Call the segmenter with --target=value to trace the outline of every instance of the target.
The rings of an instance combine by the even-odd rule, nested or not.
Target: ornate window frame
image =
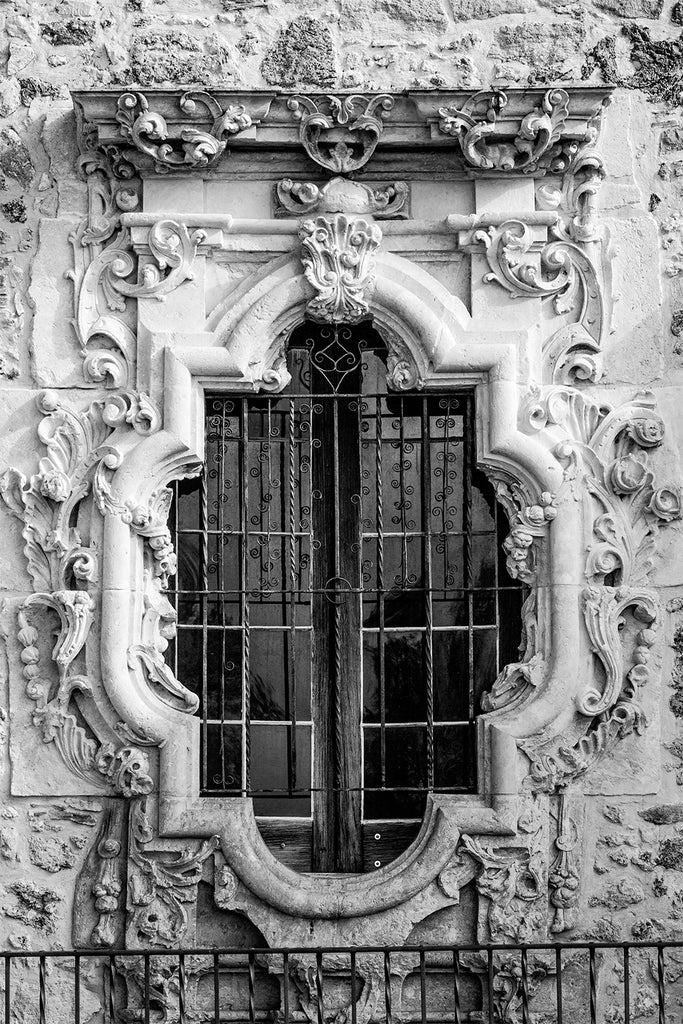
[[[318,934],[331,935],[335,922],[363,922],[378,942],[401,911],[403,933],[433,910],[457,903],[462,885],[477,877],[480,937],[537,937],[571,927],[578,883],[571,792],[618,740],[646,726],[639,694],[649,682],[659,609],[648,581],[657,527],[681,515],[678,488],[656,486],[647,455],[663,441],[663,424],[646,393],[611,409],[591,396],[609,323],[609,273],[596,208],[604,167],[594,148],[606,90],[579,89],[438,95],[304,97],[269,94],[82,93],[75,96],[90,212],[73,235],[76,324],[86,382],[98,395],[83,412],[69,407],[55,391],[41,393],[38,435],[47,452],[30,480],[11,469],[2,478],[3,497],[21,523],[34,593],[6,614],[37,730],[91,791],[131,798],[129,871],[141,878],[177,840],[199,843],[187,862],[187,886],[195,888],[205,858],[216,858],[215,900],[219,907],[243,909],[271,941],[291,941],[291,919],[320,922]],[[203,458],[204,391],[280,390],[288,381],[283,347],[291,330],[307,316],[330,322],[371,318],[387,343],[393,388],[475,388],[478,458],[511,522],[505,546],[510,570],[531,587],[524,609],[525,651],[495,682],[479,722],[480,793],[432,796],[418,837],[402,857],[370,874],[330,877],[297,874],[275,859],[260,836],[248,798],[199,798],[197,704],[162,660],[174,619],[163,590],[176,565],[166,521],[170,481],[198,472]],[[299,147],[316,166],[337,176],[323,184],[282,179],[275,187],[272,216],[244,218],[195,210],[159,206],[161,180],[175,199],[188,182],[209,180],[241,145],[243,154]],[[383,156],[390,168],[392,147],[417,159],[429,149],[449,154],[473,194],[475,210],[421,222],[410,218],[411,182],[376,187],[346,176]],[[113,890],[98,911],[90,940],[111,946],[122,905],[113,882],[123,827],[120,806],[104,827],[98,864],[100,884]],[[419,263],[434,251],[467,254],[473,266],[472,311]],[[258,267],[205,314],[207,267],[230,252],[247,253]],[[132,897],[127,940],[178,941],[188,917],[171,906],[165,933]],[[49,668],[33,614],[37,607],[57,616],[59,631]],[[550,302],[558,325],[550,331],[538,313],[542,299]],[[496,288],[495,313],[482,314]],[[553,819],[554,860],[548,853]]]

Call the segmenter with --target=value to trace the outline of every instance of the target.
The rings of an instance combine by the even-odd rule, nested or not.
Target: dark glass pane
[[[420,817],[424,807],[424,791],[426,784],[426,729],[417,727],[393,728],[385,729],[386,757],[386,790],[377,792],[364,792],[364,818]],[[365,727],[364,734],[365,788],[370,790],[381,785],[381,730],[377,727]],[[405,791],[392,792],[387,790],[398,786]],[[406,790],[422,790],[422,792],[411,792]]]
[[[311,669],[310,632],[306,630],[285,631],[252,628],[250,634],[250,663],[251,719],[282,720],[291,718],[290,696],[296,695],[296,718],[310,720],[310,681]]]
[[[177,488],[177,496],[175,504],[175,514],[177,518],[177,527],[178,531],[191,530],[202,530],[201,507],[201,486],[199,478],[179,482]]]
[[[311,730],[309,726],[299,726],[295,729],[285,725],[255,724],[250,730],[251,742],[251,790],[254,794],[254,810],[256,814],[290,816],[310,816],[310,795],[305,792],[289,796],[289,784],[295,790],[306,790],[310,785],[311,759]]]
[[[472,773],[474,751],[472,745],[472,726],[468,723],[460,725],[434,726],[434,749],[435,783],[436,788],[446,788],[465,789],[469,786]]]
[[[380,722],[379,646],[379,634],[365,632],[363,640],[363,717],[366,722]]]
[[[206,631],[206,663],[208,686],[208,696],[206,714],[209,719],[240,719],[242,707],[242,693],[243,635],[240,629],[222,629],[213,627]]]
[[[498,673],[497,664],[497,629],[479,629],[474,631],[473,638],[475,713],[479,713],[481,709],[481,694],[490,689]]]
[[[206,729],[207,779],[206,788],[213,791],[230,790],[239,792],[241,785],[241,761],[242,757],[241,738],[241,730],[239,725],[207,724]]]
[[[495,589],[487,589],[485,590],[478,590],[473,593],[472,601],[473,607],[473,624],[478,625],[496,625],[496,609],[497,605]]]
[[[176,642],[178,654],[177,677],[182,684],[194,693],[201,694],[202,690],[203,662],[202,647],[203,641],[201,629],[185,628],[178,626]],[[172,663],[167,652],[167,662]]]
[[[467,630],[457,631],[436,631],[433,635],[434,693],[434,716],[437,721],[452,721],[469,720],[469,640]]]
[[[425,673],[424,666],[424,633],[418,632],[399,631],[384,633],[386,716],[386,720],[394,722],[424,721],[426,712],[425,708],[426,690],[424,684]]]

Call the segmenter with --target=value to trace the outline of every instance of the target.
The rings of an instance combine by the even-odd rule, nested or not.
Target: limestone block
[[[43,218],[40,227],[38,251],[34,260],[30,291],[31,298],[35,306],[34,325],[35,337],[41,340],[32,349],[34,379],[40,387],[83,385],[82,359],[77,339],[72,325],[74,293],[73,285],[65,275],[71,270],[73,257],[68,235],[77,227],[78,219],[65,217],[57,220]]]

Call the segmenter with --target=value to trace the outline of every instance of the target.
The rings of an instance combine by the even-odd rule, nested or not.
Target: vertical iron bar
[[[255,956],[251,949],[248,954],[248,1010],[249,1024],[255,1024]]]
[[[528,978],[528,953],[526,948],[521,948],[521,974],[522,996],[522,1018],[523,1024],[529,1024],[529,1001]]]
[[[487,955],[487,991],[488,1013],[488,1024],[494,1024],[494,1017],[493,1013],[494,1005],[493,978],[493,951],[489,947]]]
[[[658,1024],[665,1024],[665,978],[664,947],[660,942],[657,948],[657,972],[658,994]]]
[[[113,955],[108,956],[108,974],[109,978],[108,991],[108,1016],[110,1024],[114,1024],[116,1019],[115,1000],[115,981],[116,977],[115,970],[115,959]]]
[[[431,517],[430,513],[431,463],[428,398],[423,395],[422,402],[422,515],[423,521],[422,526],[424,541],[425,617],[426,628],[425,639],[425,676],[426,698],[427,740],[427,786],[429,791],[433,790],[435,785],[434,764],[434,701],[433,668],[433,619],[432,586]]]
[[[341,563],[340,558],[340,512],[338,496],[340,492],[339,441],[339,415],[338,404],[339,400],[336,396],[332,401],[333,413],[333,444],[334,448],[333,459],[334,529],[334,587],[335,593],[333,605],[334,635],[334,673],[333,688],[334,700],[333,704],[334,714],[334,783],[337,792],[341,787],[341,770],[343,757],[344,739],[341,720],[342,704],[341,656],[343,639],[341,627],[340,584]]]
[[[324,1007],[323,1003],[324,997],[324,993],[322,967],[322,962],[323,954],[319,950],[316,954],[316,985],[317,1007],[317,1024],[324,1024]],[[335,408],[336,410],[336,401]],[[335,435],[336,438],[336,430]]]
[[[426,1024],[427,1018],[426,982],[426,966],[424,949],[421,949],[419,953],[420,963],[420,995],[421,1021]]]
[[[623,951],[624,985],[624,1024],[630,1024],[630,951],[628,946],[624,946]]]
[[[178,992],[179,1024],[185,1024],[186,1014],[186,986],[185,955],[181,951],[178,956],[179,987]]]
[[[225,548],[226,536],[225,531],[224,498],[226,494],[226,400],[222,399],[219,457],[219,489],[217,506],[218,520],[217,524],[218,562],[219,579],[217,589],[217,597],[219,601],[220,642],[221,650],[220,668],[221,740],[220,748],[221,756],[221,789],[226,789],[225,711],[226,620],[225,611]]]
[[[242,796],[250,795],[250,672],[249,653],[250,643],[248,581],[248,509],[249,445],[248,406],[247,399],[243,397],[242,402],[242,568],[241,594],[242,600],[241,617],[243,632],[243,646],[242,667],[243,671],[242,688],[242,736],[243,740],[242,763],[243,774],[242,789]]]
[[[213,991],[214,1013],[214,1024],[220,1024],[220,999],[219,976],[219,956],[217,952],[214,952],[213,957]]]
[[[452,953],[453,959],[453,995],[454,1017],[454,1024],[461,1024],[460,997],[460,963],[458,951],[454,948]]]
[[[556,985],[556,998],[557,1020],[558,1024],[562,1024],[563,1020],[562,976],[561,948],[558,944],[555,951]]]
[[[208,603],[209,599],[208,576],[209,550],[208,476],[209,472],[208,464],[209,453],[207,449],[205,469],[201,476],[200,502],[201,542],[202,547],[201,560],[202,594],[201,598],[202,620],[202,663],[201,667],[202,689],[202,788],[209,789],[208,766],[208,673],[207,668],[208,656]],[[220,746],[221,760],[223,760],[223,731],[221,728]],[[176,653],[179,646],[176,640]]]
[[[290,1017],[289,994],[289,954],[284,951],[283,958],[283,1002],[284,1020],[283,1024],[289,1024]]]
[[[465,414],[463,418],[464,434],[463,442],[464,464],[463,508],[465,541],[464,548],[465,576],[468,610],[468,652],[469,722],[473,723],[475,716],[474,698],[475,694],[474,683],[474,597],[473,593],[474,579],[472,526],[472,483],[473,469],[476,457],[474,436],[473,403],[471,396],[466,396],[465,401]],[[474,782],[474,757],[470,756],[469,761],[470,782]]]
[[[77,953],[74,957],[74,1024],[80,1024],[81,1011],[80,1010],[80,957]]]
[[[39,956],[39,1024],[46,1024],[46,960],[44,955]],[[113,1017],[110,1019],[113,1021]]]
[[[144,1024],[149,1024],[150,1018],[150,954],[147,952],[143,953],[144,959]]]
[[[392,1024],[392,1004],[391,981],[390,953],[388,949],[384,953],[384,979],[385,1001],[385,1018],[386,1024]]]
[[[11,982],[11,978],[10,974],[11,970],[11,958],[5,955],[4,962],[4,1024],[10,1024],[10,1014],[11,1004],[10,1000]]]
[[[351,1024],[357,1024],[356,993],[356,953],[352,949],[350,957],[351,962],[350,966],[351,970]]]
[[[597,1024],[596,966],[595,961],[595,947],[591,945],[589,948],[589,983],[590,1005],[590,1020],[591,1024]]]
[[[379,697],[380,709],[380,759],[381,777],[380,784],[383,789],[386,784],[386,707],[385,674],[385,599],[384,576],[384,532],[383,509],[383,420],[382,397],[377,395],[375,399],[376,437],[376,517],[377,539],[377,576],[378,622],[379,629],[378,638]]]
[[[289,585],[290,589],[289,610],[290,615],[288,661],[288,696],[290,708],[291,734],[288,746],[289,750],[289,793],[296,789],[297,751],[296,753],[297,709],[296,653],[297,634],[296,629],[296,548],[295,525],[295,487],[296,473],[295,450],[295,401],[290,397],[289,404],[288,447],[288,478],[289,484],[288,507],[289,531]]]

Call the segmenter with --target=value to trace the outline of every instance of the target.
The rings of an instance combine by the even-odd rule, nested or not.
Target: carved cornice
[[[224,157],[227,142],[231,151],[245,148],[281,155],[301,149],[326,172],[349,174],[366,165],[375,153],[457,148],[464,175],[562,174],[577,163],[580,154],[595,141],[600,112],[612,89],[574,86],[566,89],[512,89],[482,92],[464,90],[370,94],[342,93],[319,95],[214,90],[210,93],[146,89],[144,95],[146,106],[137,100],[141,93],[106,90],[73,93],[79,119],[96,125],[98,148],[109,155],[114,173],[129,174],[132,165],[147,173],[215,170]],[[128,96],[121,110],[117,103]],[[244,127],[249,116],[252,127]]]

